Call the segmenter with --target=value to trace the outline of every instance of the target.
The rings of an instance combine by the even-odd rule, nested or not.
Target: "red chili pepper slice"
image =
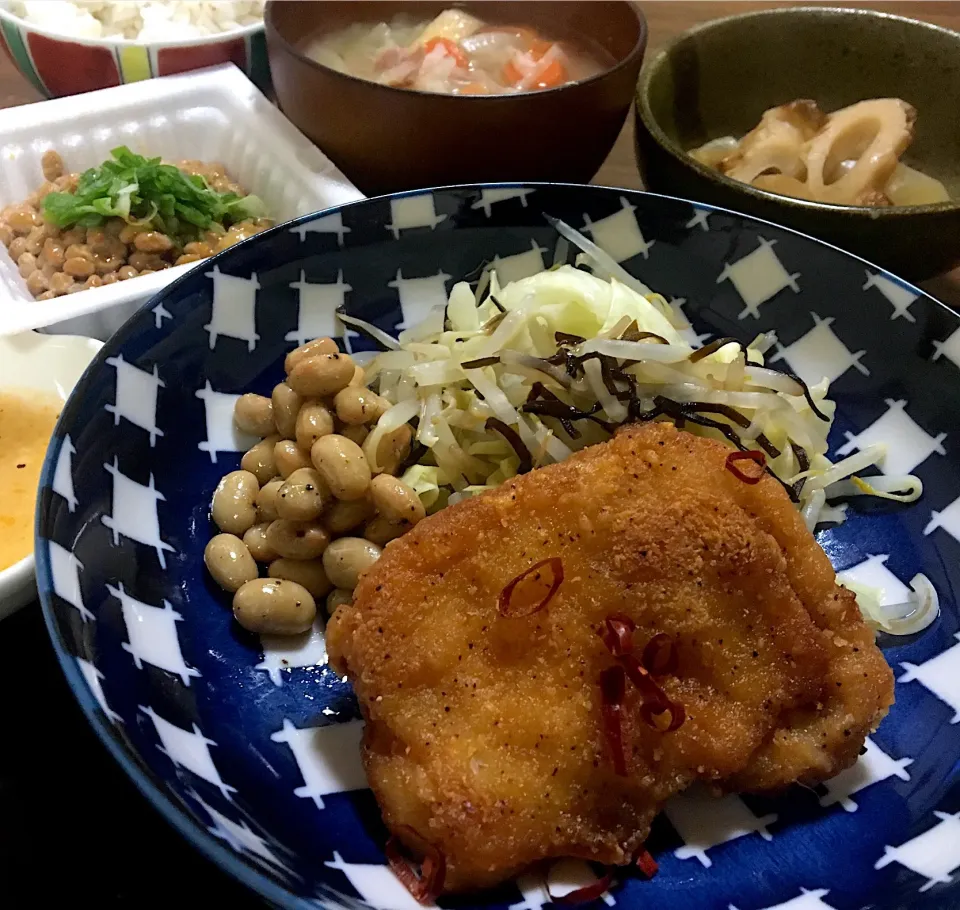
[[[676,645],[672,638],[665,633],[659,633],[652,637],[644,648],[640,660],[642,665],[654,676],[661,676],[675,673],[678,666],[678,654]]]
[[[632,619],[623,613],[609,615],[605,621],[606,629],[603,635],[604,643],[613,656],[617,657],[632,652],[634,647],[633,636],[636,626]]]
[[[685,722],[685,710],[682,705],[671,700],[653,678],[650,672],[632,655],[624,655],[618,658],[618,663],[624,670],[626,675],[639,691],[641,702],[639,710],[641,719],[650,726],[662,733],[672,732]]]
[[[651,706],[645,703],[640,706],[640,714],[643,721],[659,732],[664,733],[672,732],[682,726],[686,718],[685,709],[680,702],[669,701],[666,708],[662,711],[653,711]]]
[[[726,458],[725,467],[736,477],[743,482],[750,485],[757,484],[763,476],[766,464],[766,455],[761,451],[757,450],[731,452]],[[736,463],[742,461],[751,461],[760,467],[759,472],[747,474],[743,472]]]
[[[609,870],[603,876],[594,883],[572,891],[565,895],[557,897],[551,896],[553,902],[565,904],[579,904],[595,900],[603,895],[610,887],[614,878]]]
[[[655,681],[649,671],[641,665],[639,660],[632,655],[624,655],[618,658],[618,662],[623,669],[633,685],[637,688],[641,698],[641,703],[653,714],[661,714],[670,706],[670,700],[662,689]]]
[[[640,871],[649,879],[654,877],[657,873],[659,868],[657,862],[645,848],[641,848],[636,857],[635,864]]]
[[[532,615],[545,607],[554,596],[564,580],[564,572],[561,557],[551,557],[538,562],[509,582],[500,593],[498,601],[498,608],[500,615],[509,618],[520,618]],[[530,576],[535,576],[534,580],[540,579],[537,573],[549,566],[552,578],[548,592],[541,600],[528,603],[517,603],[514,597],[515,590],[518,585]]]
[[[397,830],[403,831],[407,841],[417,843],[419,849],[424,855],[420,865],[419,877],[405,853],[402,843],[398,836],[392,835],[388,840],[385,847],[385,854],[390,867],[400,881],[417,901],[423,904],[428,903],[442,892],[445,875],[445,858],[437,848],[423,840],[417,832],[408,826],[403,826]]]
[[[601,705],[604,727],[616,774],[623,776],[627,776],[627,766],[623,740],[623,719],[622,714],[625,695],[626,679],[624,670],[619,664],[602,670],[599,679],[601,694]]]

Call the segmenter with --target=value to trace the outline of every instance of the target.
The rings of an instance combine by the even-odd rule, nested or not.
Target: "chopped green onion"
[[[111,159],[81,174],[75,192],[52,192],[43,199],[43,214],[46,220],[61,228],[99,226],[112,217],[118,217],[131,224],[141,224],[179,239],[197,236],[203,231],[217,226],[224,227],[243,220],[261,218],[265,213],[261,199],[252,195],[241,197],[234,193],[221,193],[211,189],[203,177],[185,173],[173,165],[161,163],[161,158],[145,158],[122,146],[111,150]]]

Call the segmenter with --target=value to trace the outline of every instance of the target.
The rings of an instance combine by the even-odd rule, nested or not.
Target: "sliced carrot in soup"
[[[457,43],[446,37],[434,37],[427,42],[424,46],[424,50],[428,54],[438,47],[442,48],[445,54],[453,58],[459,67],[466,69],[469,64],[469,60]]]
[[[552,60],[540,74],[535,84],[536,88],[544,89],[555,87],[562,84],[567,81],[567,71],[563,64],[557,60]]]

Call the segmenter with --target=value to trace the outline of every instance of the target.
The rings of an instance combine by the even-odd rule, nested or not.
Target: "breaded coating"
[[[850,765],[893,701],[893,676],[863,622],[852,594],[838,587],[830,564],[781,486],[769,476],[750,486],[724,467],[730,448],[659,423],[624,429],[613,439],[436,514],[390,545],[356,590],[354,603],[340,608],[327,629],[333,666],[350,677],[366,720],[362,760],[388,826],[402,838],[407,825],[446,859],[446,892],[493,886],[540,859],[572,856],[609,864],[629,863],[648,835],[650,823],[665,799],[699,779],[723,788],[764,789],[823,779]],[[660,685],[687,710],[685,724],[664,734],[641,719],[637,689],[627,683],[623,732],[628,774],[617,775],[602,715],[599,674],[615,662],[601,637],[607,617],[618,612],[634,619],[638,646],[659,632],[675,640],[680,665]],[[502,589],[533,565],[552,556],[561,559],[564,578],[545,608],[524,618],[506,618],[497,607]]]

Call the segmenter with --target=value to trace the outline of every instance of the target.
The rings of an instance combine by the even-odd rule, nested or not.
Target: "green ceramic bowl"
[[[637,156],[641,173],[649,190],[695,199],[765,218],[826,240],[916,281],[947,271],[960,262],[960,34],[925,23],[872,11],[821,7],[780,9],[744,14],[709,22],[685,33],[650,61],[640,76],[635,104]],[[814,203],[774,194],[729,179],[690,158],[686,151],[721,135],[742,135],[756,125],[765,109],[799,98],[814,98],[826,112],[875,97],[899,97],[915,106],[918,113],[914,141],[903,161],[943,181],[954,201],[932,205],[874,208]]]

